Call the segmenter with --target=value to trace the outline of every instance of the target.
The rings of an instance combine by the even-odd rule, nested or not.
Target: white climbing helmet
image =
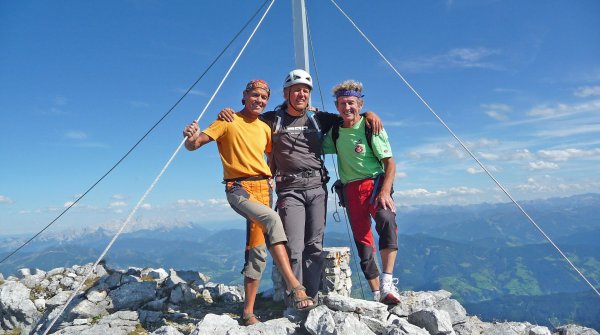
[[[296,69],[289,72],[284,81],[284,88],[286,88],[296,84],[305,84],[309,86],[312,91],[313,86],[312,83],[312,79],[309,73],[304,70],[300,69]]]

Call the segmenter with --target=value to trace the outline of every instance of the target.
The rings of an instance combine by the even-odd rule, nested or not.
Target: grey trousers
[[[310,296],[316,296],[321,282],[322,269],[324,264],[323,246],[327,201],[327,190],[326,185],[318,188],[307,190],[288,190],[278,192],[277,209],[282,220],[288,241],[287,245],[291,266],[295,275],[307,289],[306,293]]]

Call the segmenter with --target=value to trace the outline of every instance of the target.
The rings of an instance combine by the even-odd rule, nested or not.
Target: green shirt
[[[379,160],[393,156],[390,144],[388,140],[387,134],[384,129],[378,134],[373,134],[372,143],[373,150],[369,147],[365,132],[365,119],[363,116],[361,120],[351,127],[347,128],[340,127],[337,142],[337,154],[338,166],[341,182],[345,183],[374,177],[384,172],[383,168]],[[324,138],[323,149],[323,153],[336,153],[336,148],[333,142],[331,129]]]

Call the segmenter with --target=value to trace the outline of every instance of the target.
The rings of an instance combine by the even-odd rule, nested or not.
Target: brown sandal
[[[294,305],[293,308],[298,311],[307,311],[317,307],[317,303],[314,299],[309,296],[303,297],[298,297],[298,291],[306,291],[305,287],[301,285],[300,285],[293,288],[292,289],[289,295]],[[313,303],[303,307],[299,307],[302,302],[304,302],[305,301],[310,301]]]
[[[261,322],[255,314],[251,313],[247,314],[244,314],[242,317],[243,324],[244,326],[248,326],[256,324],[261,323]],[[252,323],[250,321],[255,318],[256,322]]]

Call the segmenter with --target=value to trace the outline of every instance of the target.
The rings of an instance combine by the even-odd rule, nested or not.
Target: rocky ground
[[[513,322],[483,322],[474,316],[469,316],[463,307],[447,291],[424,292],[402,292],[402,303],[392,308],[376,302],[350,298],[334,293],[320,296],[320,306],[308,312],[300,313],[286,310],[282,303],[273,302],[269,296],[263,296],[258,299],[256,313],[263,322],[249,327],[240,326],[239,321],[244,293],[240,287],[211,283],[208,277],[199,272],[156,269],[140,269],[116,270],[100,264],[83,286],[83,290],[72,301],[48,334],[101,334],[105,335],[156,334],[213,334],[217,335],[268,334],[321,334],[434,335],[447,334],[472,335],[600,335],[597,331],[575,325],[567,325],[552,329],[527,323]],[[0,334],[42,334],[92,267],[88,265],[69,268],[59,268],[48,271],[21,269],[17,275],[5,278],[0,274]]]

